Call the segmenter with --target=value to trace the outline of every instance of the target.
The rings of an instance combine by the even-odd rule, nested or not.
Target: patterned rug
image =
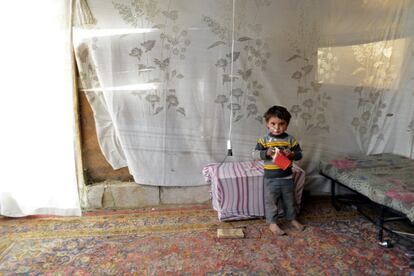
[[[15,275],[21,273],[25,275],[220,275],[409,275],[411,271],[403,251],[397,248],[385,249],[377,245],[375,227],[351,209],[338,212],[334,210],[326,200],[307,202],[299,218],[308,227],[301,233],[282,223],[282,228],[288,232],[288,236],[276,237],[271,234],[264,220],[250,220],[234,222],[219,222],[215,211],[208,205],[198,205],[183,207],[148,209],[120,212],[104,212],[86,213],[83,217],[77,218],[45,217],[40,216],[15,219],[0,217],[0,275]],[[217,228],[242,228],[247,236],[243,239],[220,239],[216,237]]]

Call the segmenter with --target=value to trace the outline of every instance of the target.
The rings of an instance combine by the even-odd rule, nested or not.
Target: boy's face
[[[279,135],[284,133],[287,129],[288,125],[286,121],[277,117],[271,117],[266,123],[266,125],[270,133],[274,135]]]

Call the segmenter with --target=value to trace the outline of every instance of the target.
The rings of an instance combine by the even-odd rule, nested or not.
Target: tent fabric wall
[[[75,70],[73,59],[71,35],[72,25],[71,20],[72,0],[57,1],[51,0],[38,1],[3,1],[0,16],[1,34],[9,40],[1,43],[0,48],[3,96],[0,111],[0,123],[2,130],[0,141],[1,147],[0,216],[18,217],[30,215],[53,215],[76,216],[81,215],[76,172],[74,138],[74,103],[73,99]]]
[[[137,183],[165,186],[192,186],[203,185],[202,168],[209,163],[222,161],[226,154],[226,140],[231,138],[235,160],[249,160],[257,138],[267,132],[261,115],[271,106],[277,104],[286,106],[293,115],[288,131],[298,139],[304,150],[304,158],[300,164],[307,172],[311,189],[322,191],[327,187],[318,174],[318,162],[322,157],[361,152],[366,153],[393,152],[413,158],[414,122],[413,108],[414,76],[414,2],[401,0],[349,1],[233,0],[198,1],[190,0],[123,0],[106,1],[88,0],[89,5],[97,24],[86,26],[79,25],[74,27],[74,44],[83,87],[94,112],[100,146],[106,158],[115,169],[126,165]],[[234,50],[232,54],[232,36],[234,36]],[[235,8],[233,33],[233,3]],[[233,76],[230,70],[233,60]]]

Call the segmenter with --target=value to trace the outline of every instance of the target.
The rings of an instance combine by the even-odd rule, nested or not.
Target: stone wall
[[[194,187],[165,187],[142,185],[132,182],[125,182],[108,181],[86,186],[87,192],[87,198],[88,206],[85,206],[86,209],[128,209],[162,205],[207,203],[210,199],[210,189],[209,185]]]

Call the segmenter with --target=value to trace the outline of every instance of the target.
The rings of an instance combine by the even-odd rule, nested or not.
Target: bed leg
[[[391,248],[392,246],[392,245],[391,241],[387,240],[384,241],[383,238],[383,227],[384,221],[385,209],[382,205],[380,215],[376,223],[378,228],[378,235],[379,245],[386,248]]]
[[[338,211],[342,208],[336,203],[336,194],[335,196],[336,182],[333,180],[331,180],[331,203],[334,208]]]
[[[382,230],[384,221],[383,217],[384,215],[384,208],[381,208],[381,212],[379,217],[377,221],[378,233],[378,239],[381,244],[383,241],[383,228]]]

